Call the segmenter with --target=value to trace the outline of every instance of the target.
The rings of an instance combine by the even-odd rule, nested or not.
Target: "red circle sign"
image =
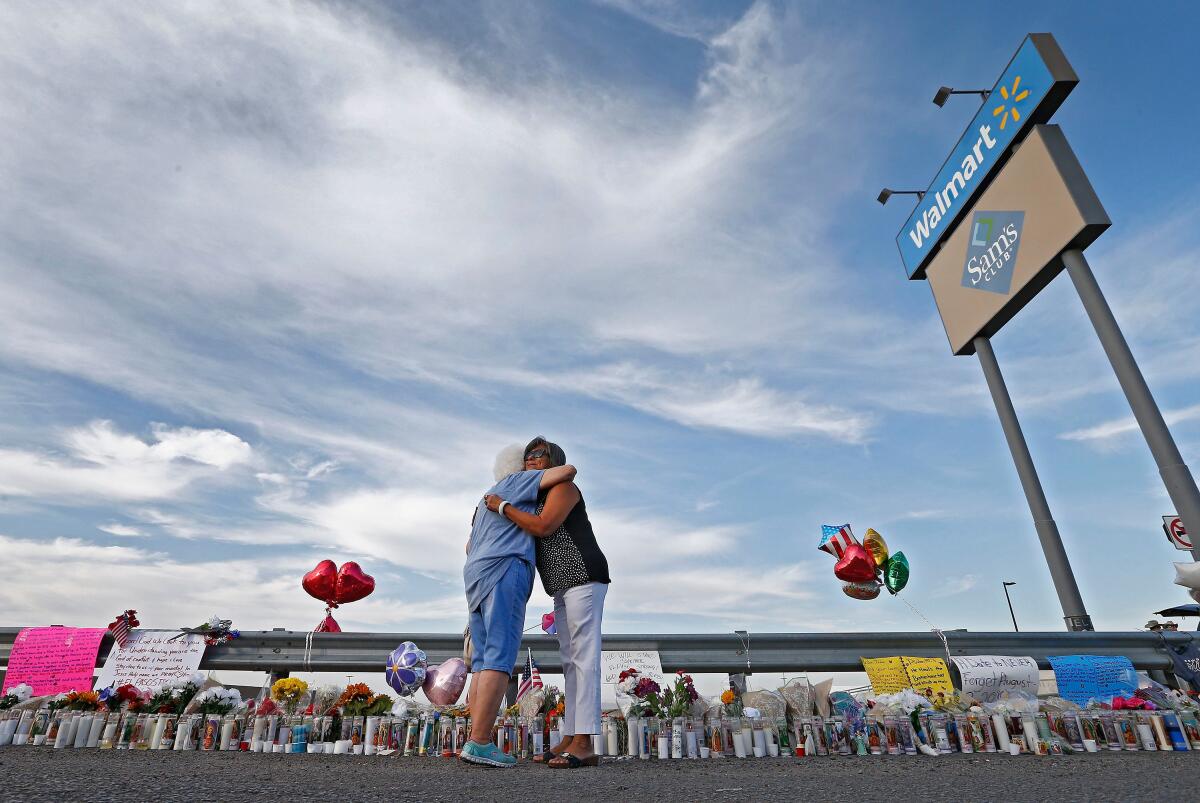
[[[1168,527],[1170,537],[1186,549],[1192,549],[1192,543],[1186,531],[1180,518],[1177,517],[1170,520]]]

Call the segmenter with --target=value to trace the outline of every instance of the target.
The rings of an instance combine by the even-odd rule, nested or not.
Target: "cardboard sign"
[[[96,689],[129,683],[142,690],[154,688],[188,678],[197,670],[206,646],[202,634],[179,636],[178,631],[136,629],[131,632],[129,642],[123,648],[113,647],[95,684]]]
[[[990,702],[999,698],[1003,693],[1019,691],[1036,696],[1039,689],[1039,669],[1036,661],[1031,657],[988,655],[960,656],[952,659],[961,677],[963,694],[983,702]]]
[[[1084,707],[1092,699],[1108,702],[1113,696],[1130,696],[1137,688],[1137,677],[1135,669],[1128,658],[1121,656],[1068,655],[1064,656],[1047,656],[1054,671],[1059,695],[1065,699]]]
[[[893,656],[881,658],[861,658],[864,669],[867,674],[873,691],[877,694],[893,694],[910,687],[921,695],[951,694],[954,689],[946,663],[943,659],[906,656]]]
[[[22,629],[14,640],[2,689],[5,693],[12,687],[24,683],[30,684],[35,696],[91,689],[99,646],[107,630],[102,628],[36,627]]]
[[[861,658],[861,662],[868,677],[872,690],[877,694],[893,694],[911,686],[901,658],[897,656],[880,658]]]
[[[640,676],[648,676],[663,686],[665,680],[658,651],[602,651],[602,684],[614,684],[618,683],[621,672],[633,668],[637,670]]]

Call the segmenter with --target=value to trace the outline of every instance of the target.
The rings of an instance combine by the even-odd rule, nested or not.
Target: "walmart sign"
[[[940,242],[951,232],[961,216],[970,206],[972,199],[990,180],[1007,159],[1011,149],[1033,125],[1046,122],[1079,80],[1051,34],[1030,34],[1024,41],[975,117],[930,185],[924,197],[897,236],[897,242],[909,279],[923,279],[925,267]]]

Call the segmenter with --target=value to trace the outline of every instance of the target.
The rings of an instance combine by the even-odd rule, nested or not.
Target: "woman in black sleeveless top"
[[[559,484],[539,495],[536,511],[531,515],[507,505],[504,515],[535,538],[537,567],[545,592],[554,598],[555,622],[564,669],[565,701],[561,743],[549,747],[539,759],[555,769],[598,764],[592,738],[599,733],[601,686],[601,626],[604,599],[610,582],[607,560],[597,544],[579,488],[572,482]],[[525,449],[525,470],[551,468],[567,462],[562,448],[538,436]],[[499,501],[488,498],[489,507],[497,510]]]

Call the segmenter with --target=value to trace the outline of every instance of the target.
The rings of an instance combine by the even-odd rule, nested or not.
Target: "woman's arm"
[[[562,483],[572,482],[577,474],[577,469],[572,465],[569,464],[544,470],[540,480],[540,489],[544,490]]]
[[[565,482],[550,489],[540,515],[529,514],[511,505],[505,505],[504,515],[510,520],[533,537],[542,538],[550,535],[558,530],[571,510],[582,499],[579,490],[573,482]],[[490,495],[486,498],[488,509],[497,511],[502,500],[498,496]]]

